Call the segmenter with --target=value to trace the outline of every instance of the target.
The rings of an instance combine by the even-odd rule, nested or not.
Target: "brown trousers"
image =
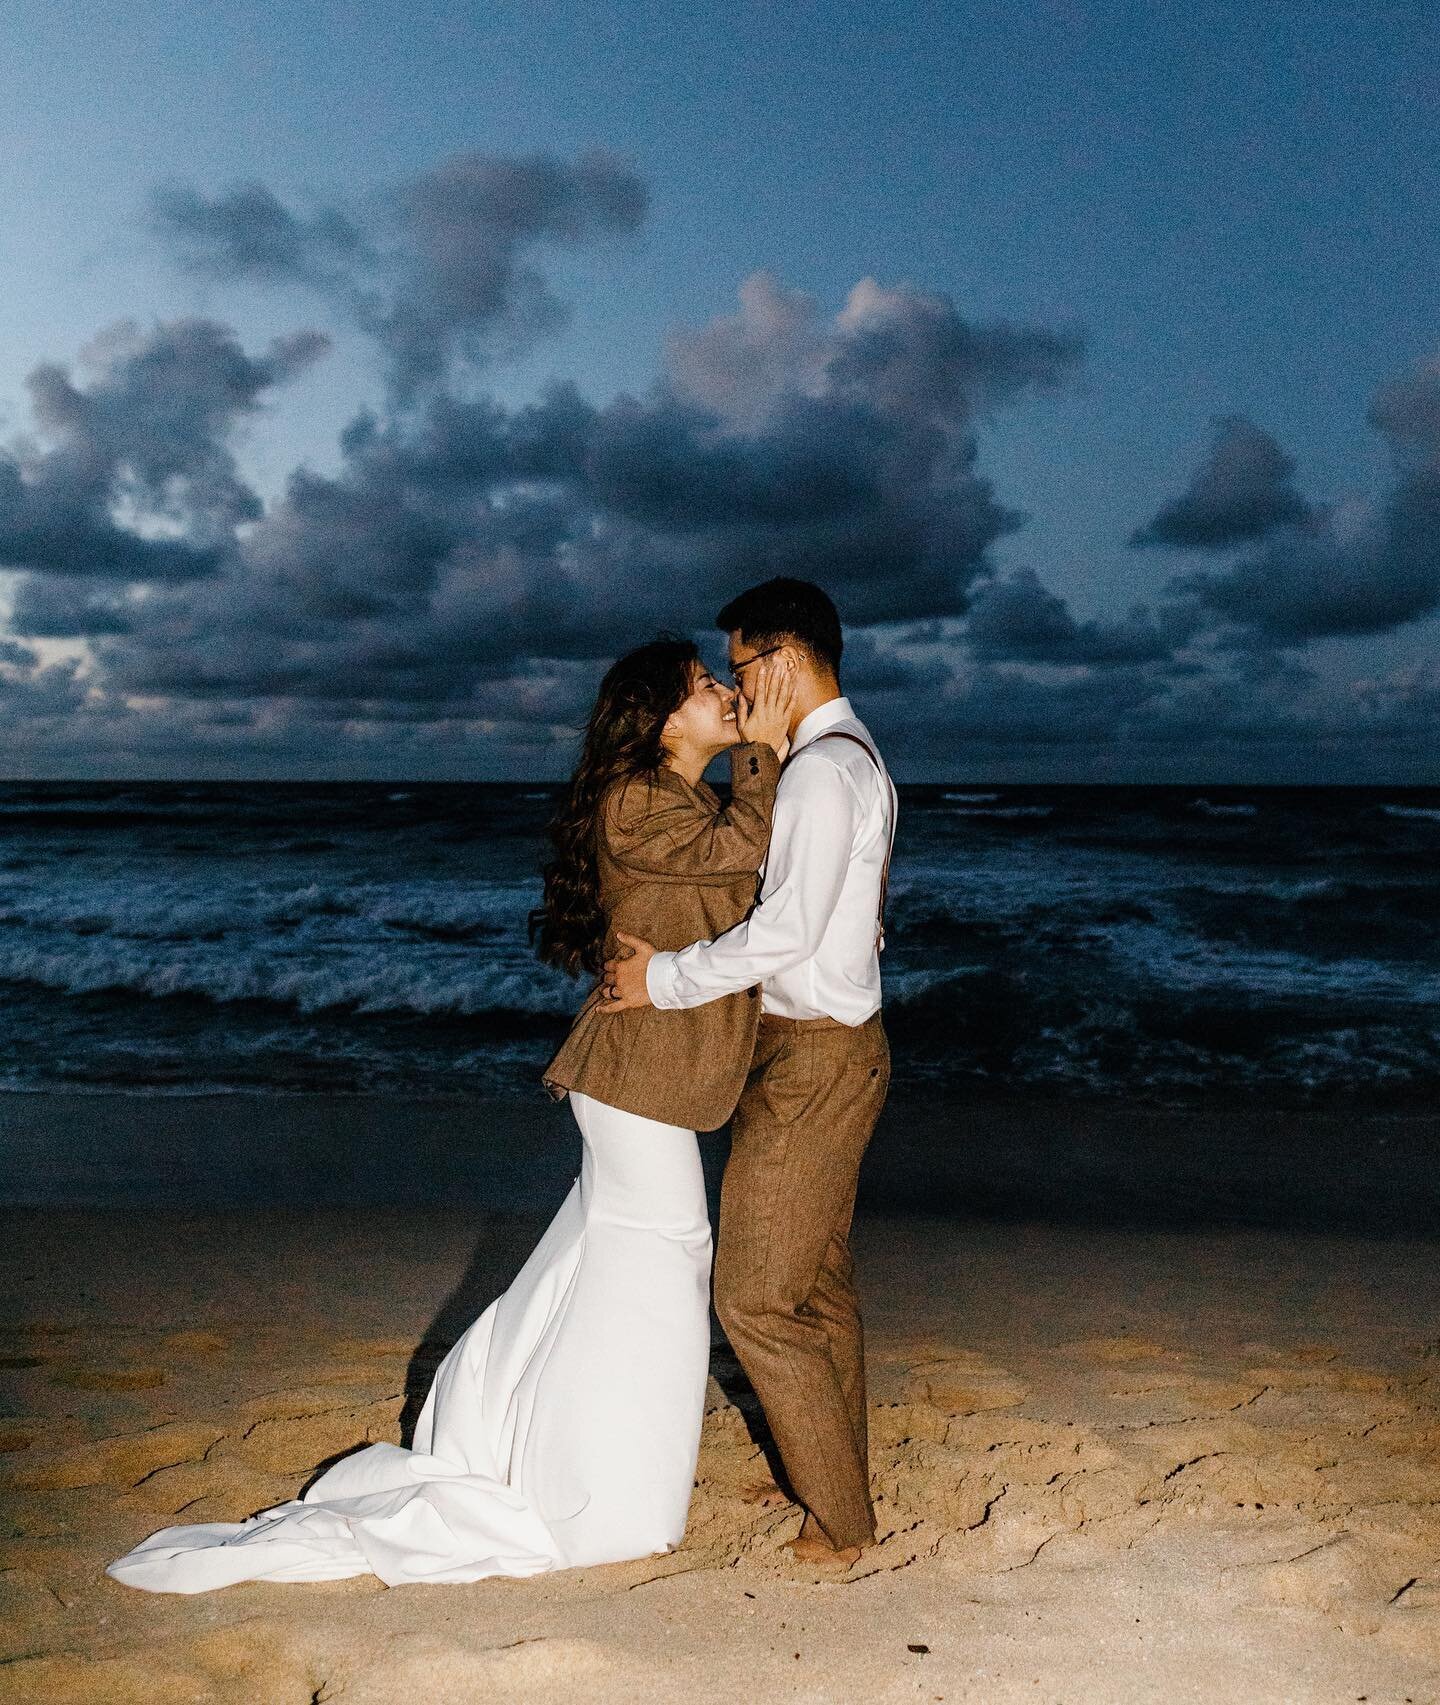
[[[875,1536],[869,1482],[862,1324],[848,1243],[860,1164],[887,1092],[891,1059],[879,1013],[857,1028],[828,1019],[797,1021],[762,1015],[751,1071],[732,1120],[732,1147],[723,1182],[715,1275],[715,1307],[737,1357],[761,1403],[794,1493],[836,1548],[866,1543]]]

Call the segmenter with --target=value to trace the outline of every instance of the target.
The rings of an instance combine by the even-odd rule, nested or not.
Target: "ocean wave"
[[[253,928],[255,920],[228,901],[169,894],[159,890],[106,894],[83,888],[78,892],[40,890],[26,897],[23,904],[0,906],[0,926],[33,932],[44,938],[59,936],[90,937],[109,934],[120,939],[157,942],[218,941],[236,929]]]
[[[1016,805],[996,806],[957,806],[946,814],[952,817],[1002,819],[1045,819],[1052,815],[1054,807],[1043,805]]]
[[[110,934],[124,940],[167,942],[202,941],[249,937],[258,948],[268,933],[291,932],[308,923],[353,923],[355,936],[393,930],[453,943],[505,934],[523,935],[524,919],[538,892],[537,883],[514,880],[467,884],[365,884],[341,879],[332,884],[314,882],[268,893],[248,882],[220,878],[198,895],[194,883],[73,881],[63,887],[40,883],[0,904],[0,927],[30,930],[42,936]]]
[[[1386,803],[1381,805],[1381,811],[1387,816],[1403,820],[1440,822],[1440,808],[1420,807]]]
[[[1139,982],[1154,984],[1174,993],[1223,988],[1233,1000],[1259,994],[1278,999],[1302,1001],[1324,996],[1411,1001],[1440,1001],[1440,968],[1423,971],[1390,961],[1352,955],[1318,957],[1297,948],[1270,947],[1237,939],[1218,939],[1138,922],[1121,922],[1106,930],[1105,946],[1116,964]]]
[[[1239,1086],[1301,1095],[1354,1088],[1421,1097],[1440,1088],[1440,878],[1427,825],[1440,819],[1440,790],[1221,790],[929,788],[906,790],[882,971],[898,1080],[1048,1086],[1078,1093],[1177,1093]],[[544,807],[556,792],[539,784],[454,790],[372,784],[314,790],[0,787],[0,804],[114,814],[145,806],[163,825],[121,833],[5,818],[0,881],[0,1074],[182,1093],[211,1083],[284,1092],[372,1086],[382,1093],[494,1080],[506,1061],[532,1089],[534,1058],[562,1032],[584,989],[537,963],[525,939],[525,916],[540,894]]]
[[[296,854],[321,854],[340,850],[344,843],[328,838],[300,838],[270,843],[264,850],[268,853]],[[183,851],[212,850],[209,848],[199,848],[192,842],[171,848],[172,851]]]
[[[9,833],[32,826],[49,831],[59,828],[68,830],[85,829],[110,831],[127,828],[151,828],[195,821],[193,814],[163,806],[152,808],[117,801],[110,805],[99,803],[87,805],[65,803],[0,805],[0,822]]]
[[[1276,879],[1265,881],[1216,881],[1178,886],[1166,897],[1177,933],[1201,934],[1215,941],[1250,948],[1275,948],[1332,967],[1344,960],[1382,962],[1413,978],[1416,966],[1440,962],[1440,884],[1433,880],[1367,881],[1328,877]]]
[[[1231,803],[1213,802],[1203,797],[1190,801],[1190,808],[1208,816],[1224,818],[1231,817],[1254,817],[1258,809],[1254,804],[1235,802]]]
[[[1165,1093],[1244,1088],[1304,1098],[1336,1092],[1412,1093],[1440,1088],[1440,1031],[1426,1008],[1390,1021],[1349,1018],[1305,1003],[1260,1004],[1201,994],[1183,1001],[1149,999],[1143,990],[1083,989],[1064,982],[1039,987],[1025,971],[967,970],[963,976],[929,978],[904,988],[887,982],[886,1023],[897,1060],[897,1081],[907,1076],[954,1084],[967,1078],[1015,1087],[1044,1085],[1093,1093]]]
[[[0,952],[0,985],[32,984],[67,995],[109,995],[162,999],[187,996],[219,1004],[259,1002],[310,1015],[339,1010],[359,1014],[454,1015],[567,1013],[580,1003],[575,986],[544,966],[499,961],[492,955],[438,963],[357,953],[304,962],[271,952],[212,954],[180,952],[159,960],[152,954],[130,951],[113,937],[98,937],[70,946],[30,946],[10,940]]]
[[[1287,904],[1304,903],[1361,890],[1361,885],[1351,885],[1333,877],[1289,877],[1258,879],[1247,872],[1228,877],[1221,872],[1199,881],[1181,880],[1170,889],[1167,898],[1179,904],[1188,904],[1195,901],[1217,901],[1240,908],[1250,909],[1259,901]],[[1375,884],[1372,891],[1377,895],[1387,895],[1393,891],[1393,884]]]
[[[292,929],[310,920],[357,918],[363,913],[360,901],[352,892],[340,891],[312,883],[265,901],[245,919],[248,923],[281,930]]]

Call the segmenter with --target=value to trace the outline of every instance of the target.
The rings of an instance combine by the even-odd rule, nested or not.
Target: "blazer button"
[[[758,760],[752,756],[749,761],[749,767],[751,775],[758,775],[759,769]]]
[[[758,987],[752,986],[747,991],[748,997],[754,999],[758,995]]]

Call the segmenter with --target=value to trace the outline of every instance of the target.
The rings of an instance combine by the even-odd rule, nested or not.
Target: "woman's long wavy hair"
[[[692,642],[663,634],[619,658],[604,676],[585,732],[581,754],[565,800],[548,829],[555,856],[544,866],[544,900],[529,916],[530,938],[540,958],[573,976],[601,970],[607,921],[600,903],[597,846],[603,797],[613,783],[638,776],[656,776],[666,756],[661,736],[668,718],[689,696],[700,653]]]

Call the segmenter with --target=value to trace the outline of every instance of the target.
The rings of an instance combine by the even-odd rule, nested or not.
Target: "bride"
[[[165,1527],[106,1568],[115,1579],[147,1591],[195,1593],[247,1580],[310,1581],[373,1573],[388,1584],[465,1581],[637,1558],[673,1548],[684,1534],[698,1451],[708,1364],[711,1239],[696,1134],[728,1119],[749,1069],[760,1003],[749,990],[688,1011],[602,1013],[597,985],[544,1075],[552,1095],[569,1098],[584,1148],[580,1176],[514,1282],[463,1334],[436,1371],[409,1449],[377,1442],[335,1462],[299,1497],[239,1522]],[[573,974],[598,972],[620,929],[672,949],[724,932],[749,911],[763,859],[793,693],[792,678],[768,659],[749,703],[710,675],[690,642],[662,638],[624,655],[603,678],[566,801],[551,829],[555,850],[535,924],[541,957]],[[701,778],[711,757],[730,748],[733,797],[724,806]]]

